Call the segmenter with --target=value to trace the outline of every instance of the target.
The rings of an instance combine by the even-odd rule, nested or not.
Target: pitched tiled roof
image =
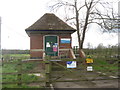
[[[28,31],[36,31],[43,30],[41,31],[45,30],[49,30],[47,31],[52,30],[52,31],[55,30],[61,30],[59,31],[63,30],[67,31],[65,30],[72,31],[77,31],[75,29],[70,26],[66,23],[64,22],[55,15],[50,13],[47,13],[45,14],[32,25],[25,30]]]

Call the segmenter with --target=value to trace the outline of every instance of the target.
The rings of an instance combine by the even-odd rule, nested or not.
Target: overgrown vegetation
[[[3,73],[9,73],[5,75],[5,74],[2,75],[2,82],[17,82],[18,80],[17,81],[18,76],[17,75],[19,74],[8,74],[11,73],[17,73],[20,68],[18,65],[19,62],[21,62],[19,58],[19,60],[14,59],[16,60],[7,60],[5,59],[5,63],[1,64],[3,65],[2,68],[2,73]],[[21,68],[22,70],[20,71],[25,72],[27,72],[31,70],[37,66],[39,64],[37,63],[23,63],[21,64]],[[40,79],[36,76],[32,74],[25,74],[23,73],[22,76],[22,82],[26,82],[27,80],[27,82],[32,81],[36,81]],[[2,87],[5,88],[34,88],[36,87],[31,87],[25,84],[21,84],[23,85],[21,87],[16,84],[3,84]],[[7,58],[9,57],[7,56],[21,57],[23,59],[25,58],[20,55],[22,54],[15,54],[17,55],[13,54],[14,55],[10,54],[7,54],[9,55],[5,55],[2,57]],[[22,55],[25,56],[29,56],[27,55]]]
[[[111,46],[107,47],[99,46],[97,48],[93,49],[84,49],[83,51],[85,52],[86,56],[89,55],[93,58],[94,62],[92,66],[93,66],[94,70],[104,72],[110,75],[114,75],[117,76],[118,74],[118,68],[119,70],[118,64],[119,60],[120,62],[119,58],[120,56],[118,54],[118,46],[113,46],[109,47]]]

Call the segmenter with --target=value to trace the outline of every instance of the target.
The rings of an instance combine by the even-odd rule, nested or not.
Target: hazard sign
[[[76,68],[77,67],[76,62],[77,61],[67,61],[67,68]]]

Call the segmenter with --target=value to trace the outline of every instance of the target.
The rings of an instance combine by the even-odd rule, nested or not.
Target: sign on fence
[[[93,67],[91,66],[87,66],[87,71],[93,71]]]
[[[87,58],[86,61],[86,63],[93,63],[93,59],[91,58]]]
[[[67,68],[76,68],[77,66],[76,61],[67,61]]]

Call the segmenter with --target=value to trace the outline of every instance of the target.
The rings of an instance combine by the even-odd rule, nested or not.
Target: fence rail
[[[36,83],[45,83],[45,86],[49,88],[51,83],[60,82],[73,82],[86,81],[103,80],[111,80],[116,78],[105,78],[108,76],[101,74],[91,74],[89,75],[86,70],[87,64],[85,62],[86,58],[79,58],[75,60],[69,59],[59,59],[59,60],[47,58],[45,61],[41,60],[37,60],[35,61],[27,59],[25,60],[24,58],[22,61],[22,59],[7,61],[9,60],[4,60],[2,64],[4,68],[8,64],[12,65],[16,65],[15,68],[16,68],[16,72],[7,72],[3,71],[3,73],[0,73],[1,74],[2,74],[4,78],[7,75],[16,75],[16,80],[12,81],[5,81],[3,80],[2,84],[17,84],[18,86],[22,86],[23,84]],[[117,56],[118,56],[116,52],[111,50],[106,51],[102,52],[102,50],[82,50],[87,54],[91,55],[93,58],[94,62],[92,66],[93,66],[94,72],[95,73],[99,71],[102,72],[110,73],[111,76],[111,73],[116,73],[118,68],[114,67],[115,66],[117,65],[118,61],[119,61]],[[44,74],[44,77],[39,80],[36,80],[26,81],[21,78],[23,78],[22,75],[27,74],[36,74],[34,73]],[[29,71],[24,70],[24,67],[28,64],[43,64],[44,69],[39,71],[35,71],[27,70]],[[66,61],[76,61],[77,63],[77,68],[75,69],[70,69],[66,68]],[[72,80],[68,79],[64,80],[63,77],[68,78],[73,78]],[[87,76],[87,74],[88,74],[90,79],[86,78]],[[75,51],[76,54],[79,54],[77,53],[79,52]],[[102,78],[97,78],[99,77],[104,77]],[[107,62],[108,62],[108,64],[104,63]],[[41,69],[41,66],[40,68],[37,69]]]
[[[20,86],[24,83],[28,84],[29,83],[33,83],[46,82],[46,83],[49,82],[44,79],[45,80],[28,81],[23,81],[22,79],[22,75],[25,74],[31,74],[38,73],[36,74],[40,73],[38,74],[42,73],[46,73],[45,74],[49,72],[47,71],[48,72],[42,71],[22,71],[23,69],[22,70],[22,65],[28,63],[32,63],[36,61],[31,61],[33,62],[29,61],[31,62],[26,61],[28,62],[23,61],[20,59],[17,61],[9,62],[11,61],[7,62],[9,61],[5,62],[3,62],[3,66],[7,64],[17,65],[16,66],[16,72],[11,72],[3,73],[5,72],[1,73],[0,74],[4,75],[5,78],[5,75],[17,75],[17,79],[14,81],[10,81],[12,82],[8,81],[7,82],[5,81],[1,83],[4,84],[18,84],[16,85]],[[46,62],[48,61],[40,61],[36,64],[38,64],[42,63],[47,64]],[[41,69],[41,68],[40,67],[40,69]]]

